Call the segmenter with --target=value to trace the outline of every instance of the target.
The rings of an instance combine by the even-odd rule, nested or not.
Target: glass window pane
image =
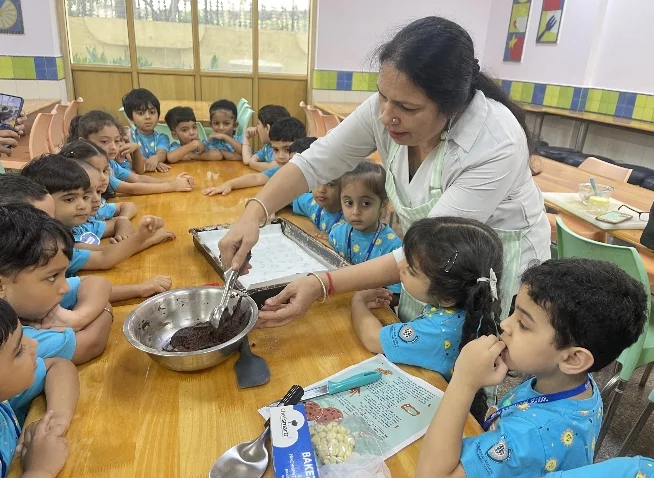
[[[298,74],[307,75],[307,66],[309,39],[310,0],[259,0],[259,72],[264,73]]]
[[[138,66],[146,68],[194,69],[193,55],[193,43],[191,17],[191,0],[133,0],[134,10],[134,24]]]
[[[75,64],[86,64],[130,66],[126,15],[125,0],[66,0],[66,4],[71,61]]]
[[[252,72],[252,2],[248,0],[198,0],[200,51],[200,59],[201,69],[205,71],[227,71]]]

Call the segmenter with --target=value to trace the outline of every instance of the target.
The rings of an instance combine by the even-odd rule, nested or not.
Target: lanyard
[[[321,222],[321,217],[323,212],[323,208],[319,206],[319,208],[316,214],[315,224],[318,229],[321,230],[320,224]],[[343,217],[343,213],[344,212],[340,211],[334,222],[334,224],[338,223],[341,219]]]
[[[588,375],[586,381],[582,384],[572,389],[547,395],[541,395],[520,401],[504,407],[500,408],[494,412],[483,422],[482,427],[486,432],[492,423],[498,418],[500,417],[505,410],[525,404],[539,404],[557,401],[572,397],[584,392],[591,386],[590,377]]]
[[[369,257],[382,230],[383,225],[380,220],[375,236],[372,241],[369,245],[367,252],[365,256],[361,262],[365,262],[368,261]],[[351,240],[352,233],[354,228],[351,226],[348,234],[347,243],[347,255],[348,261],[352,263]]]

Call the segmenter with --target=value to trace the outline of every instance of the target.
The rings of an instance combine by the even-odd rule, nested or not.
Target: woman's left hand
[[[22,110],[20,114],[16,121],[16,125],[14,129],[21,137],[25,135],[25,123],[27,119],[26,115]]]

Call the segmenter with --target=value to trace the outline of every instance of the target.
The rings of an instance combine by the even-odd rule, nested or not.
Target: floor
[[[654,371],[650,376],[647,383],[643,388],[638,385],[644,370],[644,366],[636,371],[624,394],[617,412],[614,418],[610,429],[596,457],[596,461],[602,461],[616,456],[623,442],[647,403],[649,394],[654,386]],[[639,436],[635,441],[631,449],[627,454],[631,456],[635,455],[654,456],[654,414],[648,421]],[[612,365],[592,375],[601,389],[612,376],[613,364]],[[522,381],[524,377],[516,377],[505,380],[497,393],[500,397],[509,390],[517,385]]]

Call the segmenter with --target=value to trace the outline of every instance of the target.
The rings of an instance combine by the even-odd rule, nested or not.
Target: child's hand
[[[178,175],[176,179],[171,182],[174,191],[183,192],[188,192],[193,190],[194,183],[193,178],[189,176],[185,173],[181,173],[183,174]]]
[[[186,172],[182,172],[176,177],[180,178],[184,177],[193,188],[195,184],[194,178],[191,176]]]
[[[245,138],[250,139],[256,136],[257,136],[258,132],[256,127],[248,127],[245,131],[245,135],[244,133]]]
[[[223,195],[227,195],[233,190],[228,180],[227,182],[223,184],[218,186],[205,189],[203,192],[204,195],[213,196],[221,194]]]
[[[215,139],[225,141],[228,137],[226,134],[214,132],[209,137],[209,139]]]
[[[167,165],[161,162],[158,162],[155,168],[155,171],[158,172],[166,172],[170,170],[170,167]]]
[[[64,437],[59,436],[49,433],[50,422],[53,416],[53,412],[49,411],[37,422],[29,426],[29,444],[27,438],[27,430],[24,444],[21,450],[23,469],[26,474],[31,472],[39,476],[49,476],[56,477],[63,467],[69,451],[68,440]]]
[[[382,288],[370,289],[357,292],[352,298],[352,304],[356,302],[363,303],[369,309],[375,309],[389,306],[392,294],[389,290]]]
[[[328,241],[329,237],[329,235],[327,232],[323,231],[319,231],[315,233],[312,236],[320,240],[327,241]]]
[[[483,387],[501,384],[508,371],[508,367],[501,357],[501,352],[506,348],[506,344],[493,335],[488,336],[482,336],[466,344],[461,351],[456,361],[453,376],[453,380],[462,381],[468,385],[470,389],[475,391]]]
[[[156,276],[152,278],[147,280],[140,284],[141,292],[141,297],[146,298],[156,294],[164,292],[170,290],[172,283],[172,279],[167,276]]]
[[[145,215],[141,220],[139,227],[139,231],[145,232],[149,234],[153,233],[160,229],[164,226],[164,220],[159,217],[150,215]]]
[[[72,417],[56,411],[52,411],[52,417],[50,418],[48,432],[51,435],[63,437],[67,432],[70,426],[71,420],[72,422]]]
[[[122,156],[136,152],[139,148],[139,145],[136,143],[128,142],[119,148],[119,155]]]
[[[156,156],[151,156],[151,157],[144,160],[144,167],[146,172],[152,172],[157,171],[158,165],[161,164]]]
[[[175,234],[171,231],[166,229],[159,229],[149,238],[144,241],[146,248],[148,248],[157,244],[164,242],[168,240],[175,240],[176,238]]]
[[[196,148],[197,153],[200,154],[204,152],[206,148],[204,142],[200,140],[194,140],[194,141]]]
[[[135,232],[134,228],[129,219],[121,217],[118,217],[116,221],[114,228],[114,237],[110,239],[110,243],[116,243],[120,242],[128,237]]]
[[[68,328],[76,329],[77,325],[83,320],[79,313],[64,308],[59,305],[57,305],[46,315],[40,323],[29,324],[35,328],[62,331]]]

